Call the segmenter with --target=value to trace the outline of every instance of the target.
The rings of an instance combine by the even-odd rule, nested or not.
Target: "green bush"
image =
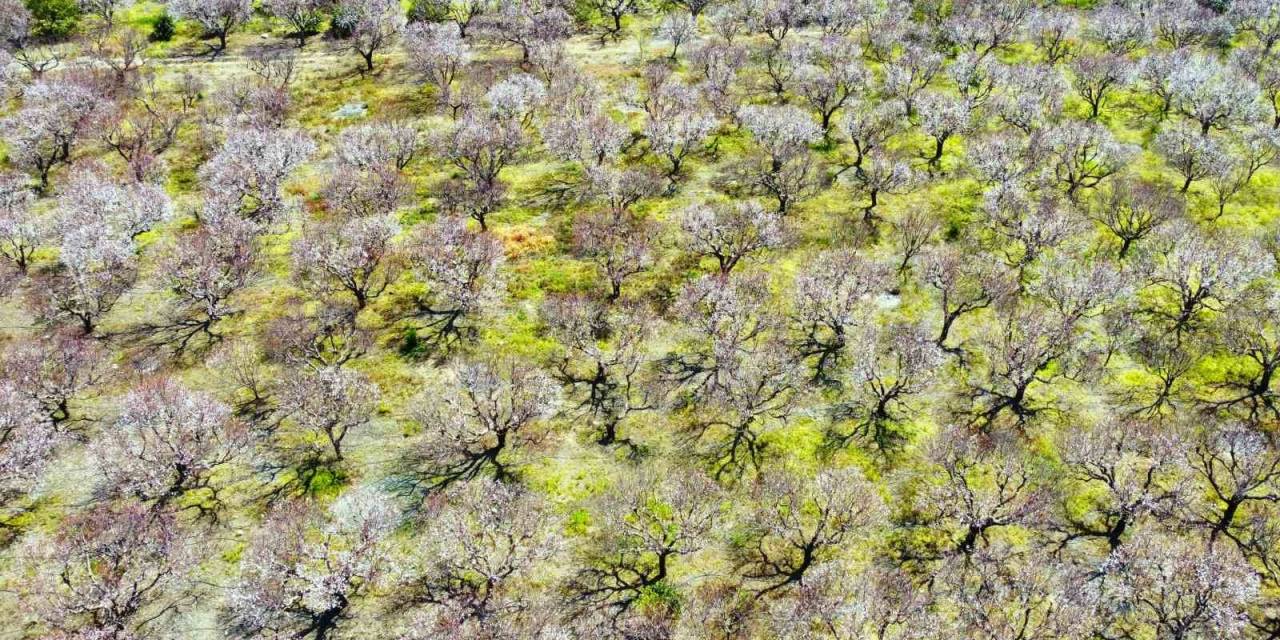
[[[175,34],[175,22],[171,16],[166,12],[158,17],[154,23],[148,39],[153,42],[166,42],[171,41]]]
[[[443,22],[447,20],[450,4],[448,0],[415,0],[409,13],[409,20],[412,22]]]
[[[74,31],[82,14],[77,0],[25,0],[25,4],[32,15],[32,35],[39,39],[56,40],[66,38]]]

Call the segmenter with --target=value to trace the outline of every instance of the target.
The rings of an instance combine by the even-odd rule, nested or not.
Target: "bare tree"
[[[1118,258],[1124,260],[1134,245],[1173,220],[1181,218],[1185,213],[1185,202],[1159,185],[1144,181],[1130,179],[1112,182],[1090,206],[1090,216],[1105,227],[1120,243]]]
[[[596,443],[607,446],[621,443],[635,448],[636,444],[619,433],[622,424],[633,414],[656,409],[657,400],[643,372],[649,358],[644,342],[654,334],[654,318],[643,308],[610,309],[588,298],[577,295],[551,298],[544,306],[543,312],[551,332],[563,346],[555,354],[555,377],[569,388],[565,403],[569,416],[587,421],[598,435]]]
[[[970,556],[979,550],[979,544],[989,545],[991,536],[997,529],[1030,525],[1047,506],[1047,490],[1040,485],[1036,470],[1014,444],[1005,440],[990,441],[952,426],[929,445],[928,460],[938,472],[921,481],[926,485],[916,490],[916,507],[929,522],[942,529],[953,546],[947,551]]]
[[[905,442],[907,435],[901,427],[906,418],[904,414],[912,408],[913,397],[922,393],[935,380],[944,361],[944,354],[922,327],[915,325],[892,326],[885,328],[869,323],[848,344],[850,366],[840,378],[842,391],[833,416],[836,421],[831,434],[841,444],[857,438],[870,440],[881,452],[893,452]],[[847,432],[840,428],[846,423],[852,427]]]
[[[1224,536],[1237,542],[1236,531],[1241,515],[1241,508],[1253,503],[1274,502],[1280,499],[1280,455],[1266,436],[1253,430],[1246,424],[1210,424],[1191,447],[1187,455],[1191,467],[1198,477],[1197,485],[1206,492],[1201,500],[1185,505],[1195,522],[1209,530],[1210,541]]]
[[[21,341],[10,345],[3,357],[3,373],[6,380],[12,381],[20,392],[38,403],[43,413],[55,427],[61,430],[69,430],[85,417],[73,409],[73,403],[83,398],[88,390],[102,382],[107,372],[105,351],[95,339],[64,331],[45,334],[35,339]]]
[[[1115,90],[1124,87],[1134,79],[1134,66],[1125,58],[1112,54],[1080,56],[1070,63],[1074,86],[1078,95],[1089,105],[1091,119],[1098,118],[1107,99]]]
[[[1138,421],[1108,419],[1096,426],[1063,435],[1060,445],[1064,464],[1064,482],[1058,486],[1059,508],[1052,527],[1060,535],[1059,548],[1090,541],[1104,542],[1109,553],[1128,541],[1134,532],[1176,516],[1177,507],[1186,497],[1190,468],[1184,463],[1184,444],[1176,434],[1163,431],[1158,424]]]
[[[848,354],[846,348],[859,326],[869,321],[869,299],[888,288],[890,276],[882,266],[852,250],[833,250],[816,255],[796,277],[794,285],[791,322],[795,328],[795,347],[804,358],[813,360],[815,382],[833,382],[840,367]]]

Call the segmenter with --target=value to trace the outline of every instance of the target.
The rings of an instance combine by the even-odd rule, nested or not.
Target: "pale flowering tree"
[[[451,105],[452,86],[472,58],[471,46],[463,37],[457,26],[451,23],[437,23],[419,22],[410,25],[405,31],[404,43],[412,68],[438,90],[437,102],[442,105]]]
[[[1018,284],[1015,274],[996,261],[977,261],[970,259],[962,248],[943,244],[926,254],[923,278],[925,283],[936,291],[937,301],[940,314],[940,330],[935,343],[954,354],[958,349],[946,345],[958,320],[973,313],[1007,301],[1016,293]]]
[[[1074,318],[1062,318],[1051,311],[1030,307],[1007,311],[992,329],[977,338],[978,347],[988,358],[979,366],[970,367],[962,384],[962,397],[959,402],[959,412],[968,418],[969,426],[988,431],[1012,421],[1012,426],[1021,430],[1046,411],[1054,408],[1054,398],[1044,393],[1053,383],[1073,374],[1074,357],[1080,356],[1076,348],[1080,338]]]
[[[1173,49],[1185,49],[1222,43],[1229,40],[1234,34],[1236,29],[1227,11],[1219,11],[1193,0],[1161,0],[1153,8],[1149,15],[1152,31],[1157,40]]]
[[[768,300],[767,284],[762,274],[740,274],[727,276],[707,275],[686,284],[676,301],[675,312],[684,325],[680,350],[668,354],[662,361],[664,373],[680,396],[692,399],[709,397],[726,384],[736,364],[754,352],[762,339],[777,323],[777,318],[764,311]]]
[[[10,345],[0,361],[4,378],[13,383],[20,392],[38,403],[42,412],[57,429],[66,430],[83,418],[73,411],[73,404],[104,379],[108,371],[105,351],[96,339],[64,331],[47,333],[36,338],[16,342]]]
[[[224,484],[216,477],[220,470],[226,468],[245,452],[250,442],[247,429],[232,416],[231,408],[207,393],[192,390],[170,378],[157,378],[143,383],[126,395],[114,424],[91,449],[105,481],[108,494],[136,500],[161,508],[171,505],[181,509],[196,509],[202,514],[214,514],[223,504],[219,494]]]
[[[1263,108],[1260,98],[1260,90],[1257,84],[1231,67],[1204,56],[1193,56],[1176,71],[1170,80],[1171,104],[1174,110],[1196,123],[1202,135],[1207,135],[1214,130],[1225,129],[1242,122],[1249,122],[1261,117]]]
[[[332,25],[345,35],[351,49],[362,57],[365,63],[365,72],[374,71],[374,55],[394,44],[406,24],[406,17],[404,9],[399,0],[339,0],[333,12]]]
[[[8,380],[0,383],[0,526],[8,526],[9,521],[21,512],[20,502],[27,497],[53,455],[59,439],[49,416],[39,401]]]
[[[1232,545],[1206,545],[1200,540],[1149,526],[1107,558],[1097,571],[1097,604],[1105,633],[1133,636],[1146,633],[1157,637],[1226,637],[1243,634],[1248,622],[1246,609],[1258,596],[1259,585],[1256,573]]]
[[[593,263],[608,285],[607,299],[611,302],[621,298],[624,283],[633,277],[650,269],[655,261],[654,250],[658,228],[652,221],[623,210],[616,212],[603,212],[578,216],[573,225],[573,245],[576,252]]]
[[[701,473],[665,473],[661,468],[649,468],[629,474],[593,501],[593,512],[599,515],[576,553],[579,567],[566,581],[565,588],[569,594],[571,610],[577,615],[601,615],[600,624],[614,626],[624,623],[626,615],[640,606],[645,595],[657,586],[669,584],[675,572],[691,556],[709,544],[707,537],[721,521],[719,505],[723,493],[715,483]]]
[[[287,208],[282,189],[283,183],[297,167],[307,160],[315,149],[315,144],[305,133],[293,130],[269,130],[255,127],[232,131],[223,146],[198,172],[205,191],[205,202],[200,219],[211,222],[227,216],[242,217],[258,223],[271,224],[284,214]]]
[[[421,136],[411,122],[392,121],[350,127],[342,130],[334,144],[334,160],[336,164],[368,171],[378,169],[402,171],[418,156],[423,147]]]
[[[671,43],[672,50],[668,58],[675,63],[681,46],[688,42],[696,41],[697,35],[697,28],[696,17],[676,12],[670,12],[665,15],[655,30],[655,35],[659,38]]]
[[[183,591],[197,558],[195,544],[170,511],[151,509],[135,502],[116,506],[101,504],[66,518],[56,532],[32,540],[23,550],[20,559],[30,567],[32,577],[19,585],[22,608],[32,613],[44,629],[83,634],[87,638],[140,638],[161,637],[165,619],[190,599]]]
[[[867,198],[867,204],[861,208],[864,223],[871,225],[881,216],[875,213],[882,195],[898,195],[907,194],[919,184],[920,179],[907,163],[884,152],[878,150],[872,152],[865,157],[858,170],[853,173],[851,178],[855,190]]]
[[[281,410],[289,417],[295,432],[312,441],[301,443],[301,455],[306,458],[336,463],[344,461],[343,442],[352,431],[366,427],[376,411],[380,396],[379,387],[366,376],[353,370],[337,366],[321,366],[307,372],[298,372],[285,381],[279,393]]]
[[[1041,640],[1088,637],[1095,622],[1086,593],[1081,591],[1077,574],[1072,566],[1038,548],[1025,549],[1001,540],[971,554],[949,558],[938,568],[933,579],[937,607],[956,612],[954,616],[939,617],[936,632],[953,637],[1018,637]]]
[[[70,164],[78,144],[91,134],[92,129],[103,115],[107,104],[100,94],[82,84],[66,80],[42,80],[24,89],[22,106],[0,124],[9,146],[11,161],[17,166],[32,173],[38,181],[40,192],[48,191],[51,171],[60,164]]]
[[[539,627],[549,616],[534,584],[537,571],[563,547],[549,506],[540,496],[517,485],[484,478],[455,487],[443,495],[441,504],[432,504],[423,515],[424,534],[421,545],[412,554],[396,599],[421,610],[407,639],[427,640],[433,636],[433,629],[448,629],[453,638],[514,640]]]
[[[484,98],[488,105],[488,114],[502,123],[518,123],[520,127],[527,128],[531,125],[535,113],[544,103],[547,97],[546,84],[538,78],[526,73],[513,73],[494,84],[484,93]]]
[[[1271,52],[1280,41],[1280,8],[1265,0],[1241,0],[1230,5],[1231,12],[1238,21],[1241,29],[1254,35],[1261,44],[1263,51],[1267,53]]]
[[[453,22],[462,38],[468,37],[468,30],[475,21],[487,12],[494,8],[492,0],[425,0],[421,2],[415,2],[409,16],[410,21],[415,23],[428,22]]]
[[[807,267],[797,274],[793,285],[790,322],[794,335],[791,343],[803,358],[812,360],[814,381],[828,383],[835,381],[835,375],[848,354],[846,348],[858,327],[869,321],[873,298],[891,286],[890,273],[883,266],[851,249],[837,249],[819,253],[807,261]]]
[[[499,207],[505,196],[505,186],[500,177],[503,170],[514,162],[526,143],[522,122],[474,110],[468,112],[463,118],[440,142],[440,156],[463,173],[463,177],[445,185],[446,208],[456,213],[463,213],[476,220],[483,230],[487,230],[488,216]]]
[[[908,419],[907,413],[914,408],[913,401],[935,382],[945,363],[945,353],[932,339],[924,326],[907,324],[884,326],[870,322],[859,325],[857,334],[847,341],[849,365],[840,377],[842,393],[835,409],[835,416],[839,421],[832,434],[842,444],[856,439],[871,441],[881,452],[890,452],[902,447],[909,435],[901,428]]]
[[[884,91],[901,102],[905,113],[908,117],[915,115],[915,101],[920,92],[924,90],[943,69],[944,59],[942,55],[915,44],[911,44],[905,47],[901,55],[886,65],[883,81]]]
[[[1044,57],[1047,64],[1055,65],[1071,57],[1077,47],[1077,39],[1081,30],[1081,20],[1071,11],[1053,7],[1036,10],[1028,17],[1027,28],[1032,41]]]
[[[543,305],[542,313],[550,332],[562,346],[555,352],[554,377],[568,388],[563,413],[576,420],[584,420],[595,430],[597,444],[608,446],[619,443],[635,448],[635,443],[619,434],[620,430],[630,416],[657,409],[657,400],[646,375],[646,366],[652,362],[644,341],[654,335],[656,322],[652,314],[643,308],[610,308],[591,298],[579,295],[565,295],[551,298]],[[608,334],[608,341],[598,339],[602,331]]]
[[[190,20],[197,23],[204,31],[206,36],[217,38],[217,45],[211,47],[212,54],[217,55],[225,51],[229,34],[248,21],[252,13],[252,0],[168,0],[168,9],[176,18]]]
[[[664,158],[670,166],[668,177],[674,181],[680,174],[684,160],[698,148],[718,124],[712,114],[702,108],[700,92],[696,88],[669,78],[657,86],[652,88],[644,103],[647,117],[643,131],[648,141],[652,152]]]
[[[30,25],[32,18],[30,11],[22,0],[3,0],[0,4],[0,16],[0,39],[4,44],[6,48],[21,48],[30,36]]]
[[[35,196],[28,177],[20,173],[9,171],[0,174],[0,255],[22,274],[27,274],[35,252],[51,231],[48,222],[31,209]]]
[[[1229,164],[1226,149],[1216,139],[1200,134],[1190,127],[1184,126],[1171,126],[1161,131],[1153,141],[1153,146],[1184,179],[1179,193],[1186,194],[1194,182],[1218,173]]]
[[[418,314],[427,319],[430,346],[446,350],[462,340],[474,337],[476,332],[475,322],[485,313],[499,305],[505,292],[505,280],[501,271],[506,259],[502,243],[491,235],[469,230],[464,219],[442,218],[434,223],[415,227],[405,249],[408,262],[414,276],[428,285],[427,297],[418,303]]]
[[[91,162],[76,169],[68,183],[57,193],[61,217],[58,226],[64,237],[87,225],[94,227],[97,233],[122,238],[133,239],[149,230],[155,225],[170,218],[172,214],[172,203],[162,187],[146,183],[124,182],[109,174],[105,166]]]
[[[817,43],[816,50],[809,63],[800,67],[793,78],[795,90],[818,116],[824,135],[828,135],[832,128],[835,116],[854,95],[866,92],[871,75],[861,62],[861,51],[844,38],[828,37]]]
[[[463,361],[446,370],[437,390],[416,400],[411,409],[414,420],[423,430],[401,463],[400,482],[403,492],[420,499],[431,492],[485,475],[507,482],[518,479],[521,450],[540,441],[543,436],[539,423],[554,414],[560,403],[560,391],[554,380],[540,369],[509,357],[496,357],[482,360]]]
[[[270,638],[331,638],[355,613],[354,606],[382,581],[389,564],[390,538],[397,524],[398,514],[389,499],[374,489],[362,487],[346,492],[323,511],[300,501],[286,504],[273,510],[255,532],[240,561],[240,574],[230,593],[226,610],[228,632],[234,635]]]
[[[1087,23],[1085,31],[1086,35],[1103,45],[1110,54],[1124,56],[1149,43],[1153,36],[1150,22],[1132,8],[1119,4],[1113,4],[1101,8],[1093,13]]]
[[[750,105],[739,109],[738,117],[744,128],[751,132],[759,152],[759,159],[747,159],[748,180],[758,189],[776,199],[778,213],[784,213],[811,188],[813,164],[808,145],[818,142],[822,136],[821,129],[804,110],[794,106],[764,106]]]
[[[754,497],[759,505],[749,516],[743,534],[747,542],[741,546],[736,559],[739,573],[752,584],[757,598],[782,593],[804,582],[806,575],[832,559],[846,542],[872,530],[888,518],[888,510],[874,487],[856,467],[823,471],[810,481],[790,475],[777,475],[764,482]]]
[[[997,85],[989,104],[1003,122],[1016,128],[1028,135],[1061,117],[1068,84],[1059,68],[1048,64],[1002,66],[997,68]]]
[[[873,151],[881,148],[895,136],[903,131],[908,123],[900,105],[896,102],[873,103],[862,99],[854,98],[848,104],[840,126],[853,150],[853,158],[840,161],[842,173],[850,169],[859,171],[865,158]]]
[[[1217,164],[1208,179],[1208,185],[1217,207],[1216,218],[1221,218],[1225,213],[1226,207],[1233,198],[1248,187],[1260,169],[1272,163],[1280,152],[1280,131],[1258,127],[1245,132],[1228,146],[1228,162]]]
[[[230,299],[246,287],[257,272],[258,258],[254,226],[250,222],[235,218],[227,218],[216,222],[202,225],[190,234],[182,237],[160,260],[159,281],[173,296],[161,320],[146,327],[174,346],[175,353],[182,354],[202,341],[208,344],[219,342],[223,337],[216,327],[224,320],[241,312]]]
[[[306,226],[301,237],[294,243],[292,253],[294,278],[300,286],[317,296],[324,297],[342,293],[351,296],[358,312],[376,299],[395,281],[399,274],[396,244],[394,240],[400,229],[395,220],[387,216],[366,216],[339,223],[312,223]]]
[[[920,94],[917,98],[917,108],[920,115],[920,127],[934,142],[932,155],[926,157],[930,170],[935,171],[940,170],[946,144],[953,136],[964,134],[972,128],[974,104],[963,98],[954,98],[930,91]]]
[[[1108,418],[1099,425],[1062,435],[1059,449],[1063,460],[1063,480],[1055,489],[1061,496],[1059,509],[1049,526],[1059,537],[1059,547],[1078,546],[1091,542],[1104,543],[1106,552],[1111,552],[1125,544],[1137,532],[1177,515],[1177,508],[1188,496],[1192,468],[1185,463],[1185,442],[1175,433],[1168,433],[1155,423]],[[1089,496],[1088,500],[1073,500],[1073,496]]]
[[[193,74],[184,74],[178,81],[177,89],[172,94],[161,89],[153,78],[144,78],[141,92],[132,105],[122,107],[100,135],[102,139],[126,164],[136,182],[163,182],[167,163],[160,157],[176,143],[179,130],[194,117],[202,93],[205,89],[203,82]]]
[[[485,12],[483,29],[484,35],[498,42],[510,44],[521,48],[521,63],[528,63],[534,51],[557,43],[569,37],[573,30],[573,19],[565,9],[556,2],[545,0],[501,0],[496,2],[492,12]]]
[[[318,33],[323,25],[327,13],[333,4],[332,0],[267,0],[262,4],[271,15],[286,22],[293,30],[290,35],[297,40],[299,48],[305,47],[307,40]]]
[[[1132,160],[1139,150],[1136,146],[1119,142],[1105,126],[1095,122],[1058,125],[1046,131],[1038,141],[1042,152],[1046,155],[1058,180],[1065,188],[1068,197],[1073,197],[1082,189],[1092,189],[1123,168]]]
[[[54,270],[41,274],[36,280],[38,284],[27,293],[33,308],[41,319],[54,323],[69,322],[78,326],[85,336],[93,334],[102,318],[113,308],[123,294],[132,287],[137,277],[138,264],[133,242],[126,236],[99,233],[92,227],[78,226],[76,230],[65,232],[60,248],[58,265]]]
[[[753,254],[782,246],[789,237],[781,214],[766,210],[754,201],[733,204],[697,205],[684,209],[679,218],[681,244],[689,251],[700,257],[709,257],[715,259],[720,273],[726,275],[745,258]]]

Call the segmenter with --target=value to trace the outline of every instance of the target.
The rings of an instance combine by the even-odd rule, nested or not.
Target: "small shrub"
[[[171,16],[166,12],[158,17],[154,23],[148,39],[153,42],[167,42],[171,41],[175,34],[175,22]]]

